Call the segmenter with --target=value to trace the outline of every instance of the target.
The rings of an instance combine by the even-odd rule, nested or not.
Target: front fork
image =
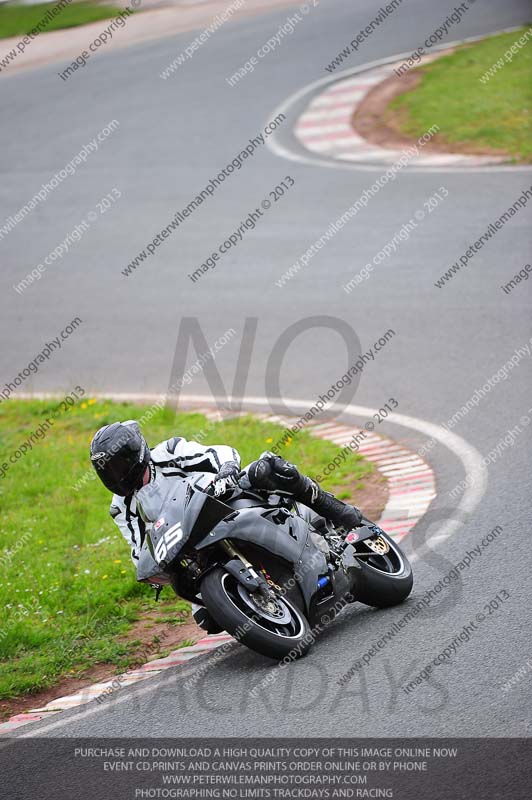
[[[220,543],[223,548],[232,559],[224,565],[227,571],[249,590],[258,591],[264,598],[270,598],[272,593],[270,586],[263,575],[259,574],[251,563],[240,550],[237,549],[231,541],[226,539]]]

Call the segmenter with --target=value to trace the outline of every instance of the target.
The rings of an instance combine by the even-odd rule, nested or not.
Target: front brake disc
[[[237,586],[238,593],[244,602],[256,613],[258,613],[267,620],[280,624],[287,624],[291,622],[292,617],[288,608],[280,599],[276,598],[268,601],[250,594],[248,590],[240,584]]]

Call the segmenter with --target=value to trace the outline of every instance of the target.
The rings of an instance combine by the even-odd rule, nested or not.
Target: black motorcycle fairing
[[[196,543],[196,548],[200,550],[224,539],[234,538],[253,542],[275,554],[294,564],[298,562],[307,542],[308,532],[308,525],[292,514],[281,524],[275,522],[271,517],[271,509],[260,507],[245,507],[238,510],[231,509],[229,514],[200,539]]]
[[[148,545],[148,537],[146,537],[141,549],[136,569],[137,581],[145,581],[156,576],[159,578],[167,579],[166,583],[170,584],[171,580],[169,576],[154,559],[152,554]]]
[[[256,494],[243,492],[228,504],[208,494],[196,475],[187,479],[177,481],[167,494],[164,506],[160,511],[160,515],[147,532],[137,567],[137,580],[144,581],[162,573],[186,549],[194,546],[197,540],[201,540],[220,520],[235,514],[235,508],[269,508],[268,502]]]
[[[248,508],[235,512],[228,518],[222,521],[201,540],[195,544],[196,550],[202,550],[217,542],[227,539],[251,543],[258,546],[283,559],[294,567],[294,576],[301,590],[306,608],[310,610],[313,596],[316,594],[318,577],[328,573],[327,562],[325,556],[314,543],[310,535],[308,524],[299,517],[291,515],[284,524],[276,524],[255,510]],[[270,513],[265,508],[265,514]]]
[[[181,481],[168,498],[160,517],[146,534],[146,542],[153,558],[163,570],[174,561],[185,548],[195,545],[197,539],[200,539],[222,519],[234,513],[233,509],[196,486],[193,479]]]
[[[180,482],[169,495],[161,516],[147,533],[137,568],[137,577],[139,581],[159,575],[171,573],[171,566],[183,552],[192,548],[201,551],[226,539],[251,543],[279,557],[292,566],[295,580],[300,589],[307,611],[311,613],[313,596],[317,593],[318,577],[328,573],[327,559],[311,538],[308,521],[285,509],[272,505],[266,500],[261,504],[261,498],[255,494],[248,496],[244,493],[226,504],[206,493],[204,487],[198,486],[195,477]]]

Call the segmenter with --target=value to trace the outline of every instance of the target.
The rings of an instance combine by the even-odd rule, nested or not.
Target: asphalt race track
[[[288,97],[329,73],[324,68],[375,14],[379,4],[365,0],[322,0],[254,71],[231,87],[226,80],[297,10],[288,8],[226,24],[166,81],[158,76],[194,36],[190,33],[102,54],[64,82],[57,76],[62,64],[0,77],[1,225],[112,120],[119,121],[111,135],[22,222],[0,240],[2,313],[0,317],[2,387],[76,316],[84,323],[23,388],[28,392],[64,392],[77,383],[91,392],[164,393],[168,387],[182,317],[196,317],[209,346],[232,327],[237,333],[217,354],[216,363],[228,392],[233,384],[246,317],[257,320],[254,338],[249,323],[244,339],[252,354],[245,394],[261,398],[273,391],[265,376],[267,362],[280,363],[278,338],[294,323],[304,320],[280,367],[280,394],[311,403],[350,366],[339,331],[314,325],[312,318],[325,316],[353,327],[365,352],[390,329],[395,334],[365,368],[352,403],[377,409],[392,397],[399,402],[398,413],[437,424],[445,422],[522,348],[530,344],[530,283],[523,283],[507,296],[499,288],[526,264],[530,253],[530,204],[516,215],[441,289],[434,284],[480,234],[532,184],[532,169],[403,171],[281,289],[275,282],[383,171],[332,167],[284,159],[264,143],[127,278],[121,272],[200,190],[262,131]],[[237,645],[208,668],[191,691],[183,683],[198,667],[199,661],[121,691],[115,701],[104,707],[93,704],[20,729],[17,735],[72,736],[475,736],[530,736],[529,678],[508,692],[500,688],[532,654],[523,618],[530,606],[530,537],[531,523],[530,458],[532,409],[530,357],[525,354],[452,431],[483,458],[498,447],[472,509],[456,512],[459,497],[448,494],[467,475],[456,452],[438,443],[426,456],[436,472],[438,497],[405,548],[416,555],[414,598],[419,598],[498,525],[503,531],[450,588],[395,636],[343,685],[337,681],[406,610],[352,607],[328,629],[307,657],[279,672],[255,699],[250,692],[275,670],[275,664]],[[407,0],[345,63],[345,69],[413,50],[454,8],[448,0]],[[531,9],[526,0],[483,0],[448,33],[451,41],[528,23]],[[349,295],[342,288],[442,186],[448,197]],[[293,184],[216,264],[194,282],[189,278],[282,181]],[[13,288],[109,196],[110,205],[37,280],[20,293]],[[454,658],[409,695],[401,689],[479,615],[485,616],[467,642],[463,636]],[[385,422],[381,431],[417,450],[426,441],[419,429]],[[186,391],[208,397],[210,385],[199,375]],[[290,141],[293,118],[280,125],[279,140]],[[500,593],[509,595],[492,614],[485,608]],[[438,532],[451,521],[452,536],[438,538]]]

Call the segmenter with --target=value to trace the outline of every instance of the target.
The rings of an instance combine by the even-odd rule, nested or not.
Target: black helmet
[[[90,455],[92,463],[99,477],[105,486],[112,492],[120,496],[126,496],[142,486],[143,477],[150,460],[150,451],[137,423],[131,419],[123,423],[118,422],[102,427],[93,437],[90,448]]]

